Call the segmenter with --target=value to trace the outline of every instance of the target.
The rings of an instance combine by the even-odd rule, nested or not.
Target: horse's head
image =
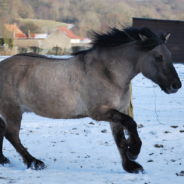
[[[144,51],[144,54],[140,57],[139,62],[139,68],[143,75],[148,78],[150,79],[157,84],[158,84],[163,91],[168,94],[177,92],[180,87],[181,89],[181,82],[175,69],[172,63],[171,54],[167,48],[165,44],[168,39],[170,35],[170,33],[162,36],[164,37],[162,38],[163,42],[152,49],[148,51]],[[142,42],[146,42],[147,41],[147,37],[143,35],[139,34],[140,37]]]

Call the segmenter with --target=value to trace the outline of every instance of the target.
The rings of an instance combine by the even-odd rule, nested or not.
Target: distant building
[[[7,37],[19,39],[23,38],[27,38],[27,35],[22,32],[17,26],[16,24],[5,24],[5,27],[9,33],[7,33],[7,35],[11,35]]]
[[[87,38],[83,38],[81,41],[81,43],[91,43],[91,39]]]
[[[71,39],[70,41],[71,45],[73,43],[80,43],[82,39],[83,38],[81,38],[77,36],[70,30],[65,27],[57,27],[59,28],[55,28],[61,30],[67,37]]]
[[[25,34],[14,24],[12,25],[9,24],[5,25],[7,30],[11,33],[12,37],[14,40],[14,46],[18,48],[20,52],[26,52],[26,48],[31,48],[33,52],[38,52],[41,50],[47,52],[47,50],[60,50],[60,52],[63,50],[68,50],[73,48],[74,47],[78,49],[81,47],[89,47],[89,44],[90,40],[86,38],[86,41],[73,33],[72,31],[65,27],[58,27],[55,29],[49,34],[34,34],[29,31],[27,35]]]

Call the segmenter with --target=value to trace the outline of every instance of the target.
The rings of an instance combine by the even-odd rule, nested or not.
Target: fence
[[[62,48],[55,46],[57,47],[53,47],[52,49],[45,49],[37,47],[31,47],[23,48],[19,48],[15,49],[17,50],[17,53],[26,53],[31,52],[39,54],[48,55],[65,55],[69,54],[73,52],[77,52],[78,51],[87,49],[89,47],[81,46],[74,46],[68,49],[64,48]]]
[[[64,55],[68,54],[72,52],[72,49],[65,49],[67,48],[62,49],[58,47],[54,47],[51,49],[44,49],[37,47],[29,47],[25,48],[19,48],[17,49],[17,53],[26,53],[31,52],[39,54],[48,55]]]
[[[183,121],[184,117],[184,88],[182,87],[177,93],[173,94],[167,94],[162,91],[161,91],[160,87],[144,77],[142,74],[140,74],[134,78],[132,82],[133,90],[133,94],[134,114],[134,118],[137,122],[138,124],[142,123],[143,124],[173,124],[173,125]],[[184,86],[184,65],[182,64],[174,64],[175,67]]]

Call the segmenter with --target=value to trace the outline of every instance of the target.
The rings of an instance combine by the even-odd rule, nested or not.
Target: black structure
[[[184,21],[170,20],[151,19],[139,18],[133,18],[133,27],[135,28],[139,28],[145,26],[149,27],[152,30],[156,33],[160,32],[158,31],[163,31],[166,33],[171,32],[171,36],[168,41],[167,46],[170,51],[172,55],[173,62],[178,63],[184,63]]]

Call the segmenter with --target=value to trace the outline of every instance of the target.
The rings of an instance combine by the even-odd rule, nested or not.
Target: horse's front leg
[[[107,116],[107,120],[112,123],[121,125],[122,128],[121,128],[123,132],[123,128],[127,130],[129,134],[129,139],[126,141],[122,140],[122,142],[121,143],[117,143],[120,144],[117,146],[122,147],[127,147],[127,156],[132,160],[136,160],[140,151],[142,143],[137,131],[137,125],[135,121],[129,116],[125,114],[119,112],[119,111],[112,109],[114,110],[109,110],[106,115]]]
[[[114,109],[110,109],[110,111],[108,107],[101,108],[103,107],[96,109],[91,113],[93,119],[100,121],[101,120],[105,121],[109,121],[111,124],[112,131],[115,139],[115,141],[120,152],[123,162],[123,166],[124,168],[127,172],[136,173],[143,170],[142,166],[135,162],[133,161],[137,158],[141,148],[142,143],[139,137],[137,130],[137,125],[133,118]],[[129,139],[127,141],[125,138],[123,130],[125,129],[128,131],[129,135]]]
[[[112,123],[110,123],[113,135],[117,146],[121,157],[122,159],[122,165],[125,171],[132,173],[136,173],[143,172],[143,170],[142,166],[134,161],[130,160],[128,156],[127,157],[128,146],[126,138],[125,140],[124,130],[123,126],[121,124],[117,123],[110,122]]]

